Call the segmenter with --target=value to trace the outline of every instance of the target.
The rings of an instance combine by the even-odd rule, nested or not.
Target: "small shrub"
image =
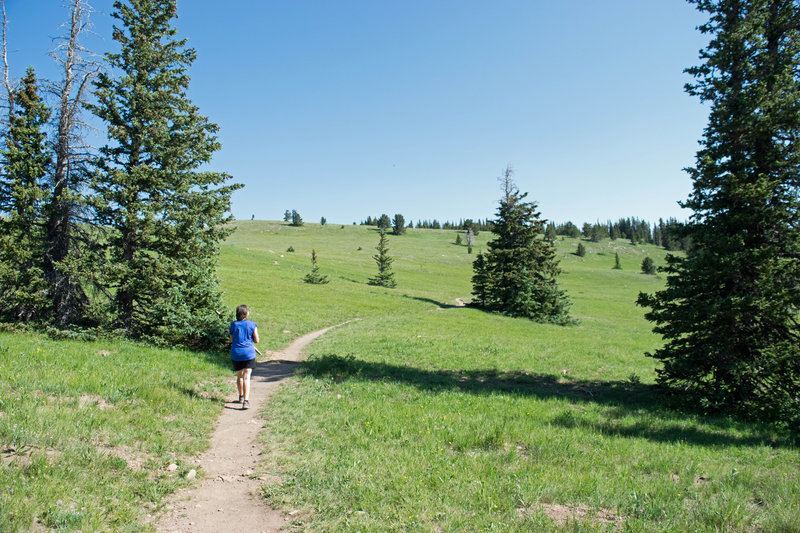
[[[286,251],[287,253],[291,253],[295,252],[295,248],[294,250],[293,246],[289,246]]]

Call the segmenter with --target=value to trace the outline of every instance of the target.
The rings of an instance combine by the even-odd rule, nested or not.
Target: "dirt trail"
[[[279,387],[284,379],[292,375],[306,346],[315,339],[340,324],[309,333],[297,339],[283,350],[273,354],[269,360],[257,363],[252,375],[250,395],[251,410],[241,410],[239,403],[227,402],[211,440],[211,448],[196,459],[206,476],[196,486],[181,490],[174,495],[156,524],[157,531],[189,533],[233,530],[245,532],[275,532],[287,524],[288,517],[266,505],[257,493],[262,481],[251,477],[257,466],[260,451],[256,438],[263,425],[259,413],[272,393]]]

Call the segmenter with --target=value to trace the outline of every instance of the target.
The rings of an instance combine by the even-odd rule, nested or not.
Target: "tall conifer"
[[[116,0],[113,15],[121,25],[112,30],[121,51],[105,55],[111,71],[101,74],[95,84],[97,103],[89,108],[108,125],[109,144],[101,148],[92,185],[98,222],[109,229],[102,268],[116,325],[135,336],[157,337],[172,343],[206,344],[224,333],[224,326],[215,312],[222,307],[215,272],[220,243],[232,230],[224,225],[229,219],[230,195],[239,185],[223,185],[231,177],[223,173],[198,171],[220,146],[215,137],[218,127],[201,114],[186,96],[189,79],[187,70],[196,57],[194,50],[186,47],[186,40],[176,40],[172,20],[176,15],[176,0]]]
[[[378,274],[374,277],[370,278],[368,282],[371,285],[375,285],[390,288],[396,287],[396,283],[391,266],[394,259],[388,255],[387,237],[385,231],[381,230],[378,246],[376,247],[377,253],[373,257],[378,267]]]
[[[43,205],[49,192],[44,183],[44,179],[52,163],[52,155],[46,146],[46,133],[42,130],[49,119],[50,111],[40,98],[34,69],[29,67],[17,90],[12,93],[13,106],[9,118],[10,123],[5,148],[1,151],[4,161],[3,171],[0,175],[0,212],[7,213],[7,218],[0,218],[0,313],[10,319],[26,321],[47,318],[47,285],[42,266],[44,251]]]
[[[511,177],[512,171],[510,167],[505,170],[503,178],[503,194],[492,229],[496,237],[487,244],[489,250],[478,257],[474,264],[473,291],[481,307],[513,316],[525,317],[538,321],[564,324],[569,322],[568,310],[569,302],[565,294],[557,285],[557,277],[560,272],[553,243],[543,239],[546,221],[541,219],[535,203],[523,201],[528,193],[520,193]]]
[[[690,0],[711,17],[700,31],[712,35],[708,47],[701,53],[702,65],[688,69],[697,81],[687,87],[688,92],[711,104],[709,121],[692,170],[693,190],[684,206],[694,210],[689,224],[675,229],[676,236],[692,241],[686,257],[668,256],[666,288],[652,295],[641,294],[638,303],[651,309],[645,316],[656,324],[654,330],[665,338],[666,345],[650,355],[664,363],[658,373],[660,382],[674,387],[711,410],[738,411],[762,418],[777,417],[797,430],[800,426],[800,241],[800,171],[800,5],[792,0]]]

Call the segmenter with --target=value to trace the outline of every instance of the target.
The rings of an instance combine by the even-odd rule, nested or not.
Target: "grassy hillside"
[[[294,385],[282,388],[266,411],[264,471],[280,480],[264,486],[264,495],[273,505],[294,511],[295,524],[309,531],[604,531],[800,531],[800,454],[763,427],[668,409],[652,391],[654,361],[642,355],[661,343],[633,301],[639,291],[655,291],[664,280],[639,273],[646,254],[663,264],[663,250],[621,242],[584,243],[589,252],[584,259],[573,255],[578,240],[558,241],[563,286],[571,296],[575,327],[542,325],[455,306],[456,297],[469,301],[472,256],[450,230],[413,230],[388,242],[399,287],[389,290],[365,284],[374,273],[378,231],[369,227],[309,224],[298,229],[278,222],[246,221],[223,247],[219,272],[229,307],[247,302],[261,334],[261,347],[273,351],[306,332],[358,317],[362,320],[331,331],[314,343]],[[226,393],[227,355],[161,350],[126,342],[54,341],[38,335],[0,333],[0,530],[25,531],[32,528],[139,531],[165,495],[186,482],[192,455],[203,448]],[[311,248],[317,249],[320,269],[332,282],[317,286],[301,282],[311,267]],[[613,270],[615,251],[619,253],[623,270]],[[481,232],[475,252],[492,236]]]

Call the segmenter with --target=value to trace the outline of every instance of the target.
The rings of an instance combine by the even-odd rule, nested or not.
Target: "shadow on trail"
[[[718,417],[705,417],[700,424],[686,419],[689,412],[666,407],[667,399],[657,386],[628,381],[565,380],[561,376],[529,373],[522,371],[500,371],[493,369],[467,370],[430,370],[384,363],[362,361],[350,356],[328,354],[308,359],[300,364],[299,374],[342,381],[348,380],[390,382],[411,385],[421,390],[433,392],[454,391],[477,395],[503,394],[543,399],[563,399],[573,404],[592,403],[607,407],[605,411],[590,420],[578,412],[570,411],[554,417],[549,423],[566,428],[586,429],[608,435],[646,439],[659,442],[691,444],[705,446],[790,446],[788,442],[780,441],[767,426],[733,421]]]

